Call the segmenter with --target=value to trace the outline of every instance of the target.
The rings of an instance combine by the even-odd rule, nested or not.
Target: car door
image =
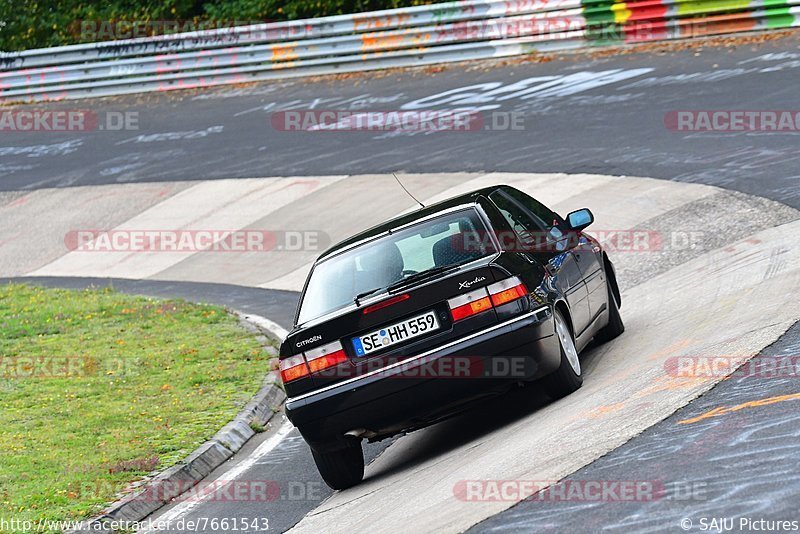
[[[567,237],[560,229],[558,224],[548,226],[541,217],[523,204],[527,200],[542,206],[533,199],[514,189],[503,187],[489,196],[514,231],[520,243],[533,245],[530,250],[536,249],[536,253],[524,250],[518,251],[546,264],[545,267],[554,279],[559,290],[564,294],[570,309],[575,330],[578,335],[587,327],[591,319],[591,313],[588,297],[588,291],[578,262],[569,245]],[[563,223],[558,216],[547,210],[550,215],[555,215],[554,223]]]
[[[607,303],[608,293],[606,287],[605,274],[601,265],[600,247],[597,241],[580,231],[577,236],[577,243],[572,252],[582,273],[587,289],[591,320],[601,313]]]

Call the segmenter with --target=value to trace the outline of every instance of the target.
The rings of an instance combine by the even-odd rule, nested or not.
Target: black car
[[[594,221],[589,209],[574,211],[564,219],[528,195],[507,185],[478,190],[419,210],[363,232],[327,250],[315,263],[304,286],[293,329],[280,348],[280,373],[287,393],[286,414],[308,443],[323,479],[335,490],[359,484],[365,471],[361,439],[377,440],[426,426],[456,414],[472,402],[505,392],[514,385],[537,380],[552,399],[560,398],[582,387],[582,376],[578,353],[593,339],[601,342],[618,336],[625,330],[619,312],[621,301],[612,263],[595,239],[581,231]]]

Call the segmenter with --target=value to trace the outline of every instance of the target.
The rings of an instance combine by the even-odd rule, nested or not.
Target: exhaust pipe
[[[345,436],[356,438],[366,438],[368,439],[377,436],[377,433],[366,429],[360,428],[362,429],[357,429],[351,430],[345,433]]]

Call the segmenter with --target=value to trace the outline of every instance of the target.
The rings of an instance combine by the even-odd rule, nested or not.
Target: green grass
[[[228,422],[257,390],[269,367],[269,356],[235,318],[220,307],[123,295],[109,290],[70,291],[18,285],[0,286],[0,519],[83,519],[97,512],[103,504],[115,500],[115,494],[153,470],[176,464]]]

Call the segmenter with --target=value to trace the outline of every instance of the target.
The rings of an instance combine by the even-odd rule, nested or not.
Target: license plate
[[[439,324],[435,312],[431,311],[421,315],[380,329],[365,335],[353,338],[352,342],[357,356],[363,356],[410,339],[416,338],[439,328]]]

